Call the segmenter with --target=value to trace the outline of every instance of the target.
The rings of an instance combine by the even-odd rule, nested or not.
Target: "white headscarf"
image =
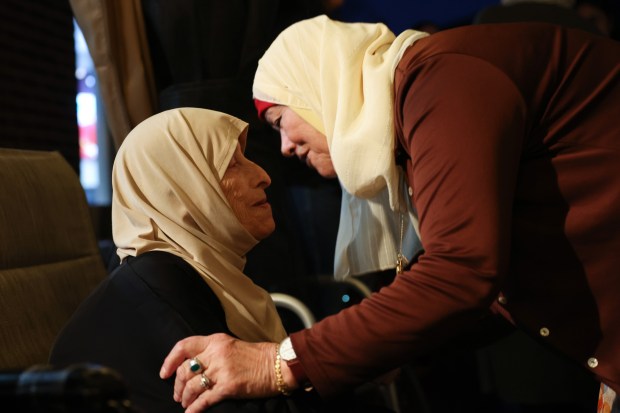
[[[406,195],[402,197],[403,171],[396,166],[394,154],[395,143],[393,87],[394,71],[406,49],[428,33],[406,30],[397,37],[383,24],[356,23],[344,23],[332,20],[324,15],[292,24],[279,35],[260,60],[254,81],[253,92],[255,98],[267,102],[288,106],[326,136],[335,170],[343,188],[343,198],[336,252],[335,273],[338,278],[394,267],[401,239],[400,213],[406,221],[402,252],[410,259],[421,247],[413,228],[417,228],[417,220]]]
[[[279,341],[285,337],[285,332],[272,300],[267,292],[253,283],[242,271],[246,261],[245,254],[259,242],[241,224],[230,207],[220,186],[220,182],[239,142],[244,148],[247,130],[247,123],[228,115],[204,109],[182,108],[162,112],[147,119],[134,128],[121,145],[114,163],[112,214],[113,236],[120,257],[136,256],[149,251],[164,251],[181,257],[202,276],[221,302],[229,329],[240,338],[247,341]]]

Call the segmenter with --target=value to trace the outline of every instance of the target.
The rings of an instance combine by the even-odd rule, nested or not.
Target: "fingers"
[[[165,359],[160,372],[161,378],[167,378],[176,372],[173,397],[175,401],[180,402],[189,413],[200,411],[228,398],[250,398],[270,396],[278,394],[274,379],[275,343],[247,343],[221,333],[209,336],[189,337],[177,343]],[[201,371],[209,380],[208,384],[201,377]]]
[[[192,336],[178,342],[173,348],[163,362],[160,372],[160,377],[163,379],[169,378],[179,367],[186,359],[190,359],[201,352],[207,347],[213,336]]]
[[[238,384],[235,375],[230,375],[225,372],[214,370],[205,371],[204,374],[210,382],[208,386],[203,386],[201,382],[200,378],[190,380],[185,388],[181,403],[185,409],[185,413],[199,413],[225,400],[230,398],[239,393],[236,389]],[[217,375],[218,379],[214,379]]]
[[[199,413],[204,411],[208,408],[218,403],[224,399],[218,395],[218,393],[211,390],[205,390],[194,400],[192,404],[186,407],[185,413]]]
[[[176,371],[176,377],[174,387],[173,395],[173,399],[178,402],[181,402],[181,397],[188,382],[194,378],[197,374],[191,371],[190,367],[188,362],[184,362],[180,364]]]
[[[206,371],[201,374],[198,374],[190,379],[186,384],[182,391],[180,400],[182,407],[187,408],[191,404],[202,394],[208,391],[215,385],[214,381],[210,379]]]
[[[229,338],[229,340],[219,340],[211,343],[211,352],[203,352],[198,357],[203,357],[211,362],[207,368],[205,374],[214,381],[213,386],[196,394],[198,384],[188,382],[186,389],[187,393],[182,396],[182,403],[190,402],[189,406],[184,406],[187,413],[198,413],[224,400],[234,398],[253,398],[279,395],[275,382],[274,361],[275,363],[274,343],[249,343]]]
[[[212,346],[218,347],[214,343],[219,343],[233,340],[232,337],[222,333],[209,336],[194,336],[186,338],[178,342],[172,349],[164,361],[160,371],[160,378],[165,379],[171,376],[176,372],[176,376],[174,384],[173,399],[178,402],[196,398],[199,392],[195,391],[197,387],[195,384],[188,387],[188,383],[193,380],[200,385],[200,373],[207,370],[209,361],[209,347]],[[201,367],[192,371],[192,364],[195,367],[196,362],[191,361],[196,360]],[[204,390],[204,388],[200,388],[197,390]]]

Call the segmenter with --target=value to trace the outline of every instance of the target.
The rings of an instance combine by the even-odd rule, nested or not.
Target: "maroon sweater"
[[[620,43],[593,35],[543,24],[474,25],[440,32],[417,42],[406,52],[395,73],[395,122],[398,141],[409,158],[406,167],[413,202],[420,217],[420,232],[425,251],[416,263],[390,285],[355,307],[328,318],[309,329],[292,335],[294,347],[310,381],[322,395],[329,395],[373,377],[428,352],[478,323],[493,307],[518,326],[596,374],[603,381],[620,392]]]

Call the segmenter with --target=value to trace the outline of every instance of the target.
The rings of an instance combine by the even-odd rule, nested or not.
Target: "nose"
[[[270,177],[264,169],[258,165],[254,163],[254,165],[256,169],[256,177],[258,178],[258,182],[257,186],[263,189],[264,189],[270,186],[271,182],[271,178]]]
[[[284,133],[281,133],[281,151],[282,155],[286,157],[290,157],[294,156],[296,147],[296,144],[291,141]]]

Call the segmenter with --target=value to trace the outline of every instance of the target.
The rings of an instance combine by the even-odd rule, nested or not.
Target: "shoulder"
[[[111,277],[115,278],[114,282],[125,284],[132,284],[139,288],[146,287],[155,294],[165,296],[181,293],[190,290],[197,289],[203,293],[209,294],[211,291],[200,275],[190,264],[180,257],[166,252],[152,251],[140,255],[136,257],[128,257],[126,261],[112,273]]]
[[[153,346],[162,346],[168,350],[178,340],[191,335],[221,332],[229,333],[225,321],[225,316],[219,300],[199,274],[182,259],[171,254],[158,252],[142,254],[138,257],[128,259],[109,276],[78,309],[63,330],[61,344],[56,348],[80,346],[79,342],[89,342],[98,349],[89,351],[107,357],[111,353],[106,343],[115,342],[117,347],[124,343],[128,352],[139,344],[149,343]]]
[[[135,288],[147,290],[152,297],[167,304],[181,314],[189,315],[190,314],[211,312],[219,318],[224,318],[223,310],[218,298],[197,270],[181,257],[166,252],[154,251],[129,258],[118,270],[117,276],[120,282],[126,285],[130,284]]]
[[[184,260],[180,257],[170,253],[161,251],[151,251],[139,255],[136,257],[127,257],[126,261],[118,268],[121,269],[126,266],[130,267],[133,271],[140,272],[158,272],[173,271],[194,272],[193,268]]]

